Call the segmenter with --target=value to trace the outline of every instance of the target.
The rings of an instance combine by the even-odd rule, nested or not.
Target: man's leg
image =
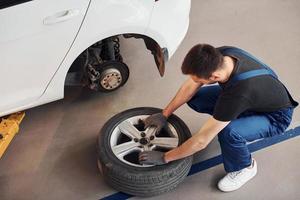
[[[191,98],[191,100],[186,103],[189,105],[190,109],[191,108],[197,112],[202,113],[206,113],[212,115],[213,113],[216,102],[221,92],[221,87],[218,85],[212,85],[214,86],[209,86],[201,87],[197,93]]]
[[[251,116],[247,115],[243,115],[239,118],[234,120],[219,133],[218,136],[221,147],[224,166],[225,170],[228,174],[224,178],[220,180],[218,187],[223,191],[232,191],[237,189],[253,177],[255,176],[256,172],[256,162],[252,158],[246,143],[254,140],[273,136],[281,133],[287,128],[291,121],[292,117],[293,109],[284,109],[273,113],[257,114]]]
[[[246,143],[258,139],[263,138],[268,136],[272,125],[267,117],[263,115],[252,115],[254,116],[249,116],[236,119],[230,122],[218,135],[219,142],[221,147],[222,154],[224,166],[226,172],[231,172],[238,171],[242,169],[251,165],[251,155],[248,148]]]
[[[224,165],[226,172],[231,172],[240,170],[250,165],[251,163],[251,156],[246,143],[259,139],[269,137],[283,133],[290,123],[291,122],[293,110],[288,108],[289,109],[283,109],[275,112],[262,114],[257,114],[243,117],[243,115],[237,119],[230,122],[218,135],[218,137],[221,147]]]

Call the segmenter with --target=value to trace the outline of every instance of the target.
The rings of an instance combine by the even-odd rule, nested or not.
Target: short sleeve
[[[242,96],[237,96],[221,95],[218,99],[215,106],[213,116],[216,120],[223,121],[230,121],[236,119],[241,113],[245,111],[251,107],[250,103],[248,99]]]

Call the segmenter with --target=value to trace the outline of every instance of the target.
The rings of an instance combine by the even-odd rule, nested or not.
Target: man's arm
[[[199,132],[194,135],[193,136],[178,147],[169,151],[164,154],[164,158],[165,162],[168,162],[186,157],[191,155],[205,148],[220,131],[227,126],[230,122],[230,121],[226,122],[220,121],[217,120],[212,117],[210,117],[205,123],[199,131]]]
[[[180,88],[175,96],[162,112],[162,113],[165,117],[169,117],[175,110],[185,103],[189,101],[203,84],[194,82],[191,78],[188,78],[183,84]]]
[[[180,88],[175,96],[162,112],[154,114],[148,117],[144,120],[145,125],[145,129],[151,126],[155,126],[157,128],[157,132],[159,132],[165,125],[167,121],[167,118],[179,107],[190,100],[198,90],[203,84],[194,82],[191,78],[188,78],[183,84]]]

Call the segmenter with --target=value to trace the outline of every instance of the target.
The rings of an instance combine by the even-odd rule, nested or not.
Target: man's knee
[[[194,110],[200,113],[203,113],[212,114],[217,100],[221,90],[220,86],[206,86],[208,87],[203,87],[195,94],[191,100],[187,102],[188,106]]]
[[[211,101],[211,98],[209,98],[209,94],[206,92],[209,91],[205,88],[201,88],[199,92],[187,102],[188,106],[197,112],[202,113],[212,114],[214,109],[215,104],[216,103]]]
[[[187,102],[187,104],[189,107],[197,112],[202,113],[206,113],[208,109],[206,108],[205,107],[205,103],[201,101],[201,98],[193,98]]]
[[[235,128],[230,122],[218,135],[218,139],[221,144],[225,143],[228,144],[244,142],[246,142],[244,138],[239,135],[235,129]]]

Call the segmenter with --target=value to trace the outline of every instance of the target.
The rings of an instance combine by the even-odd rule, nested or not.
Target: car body
[[[88,48],[98,42],[114,36],[120,36],[140,38],[144,40],[148,49],[152,52],[161,75],[164,73],[164,64],[174,53],[186,34],[189,24],[190,0],[95,0],[5,0],[0,3],[0,92],[1,96],[0,103],[0,116],[23,110],[57,100],[64,97],[64,88],[67,75],[75,60]]]

